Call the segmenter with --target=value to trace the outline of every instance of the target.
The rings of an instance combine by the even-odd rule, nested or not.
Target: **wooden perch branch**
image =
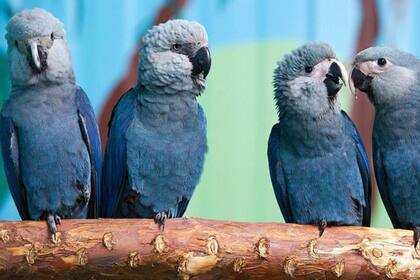
[[[64,220],[59,228],[59,233],[53,238],[49,235],[45,222],[0,222],[0,279],[181,279],[366,279],[420,279],[420,257],[413,248],[411,231],[352,227],[339,227],[327,228],[323,236],[318,238],[318,229],[313,226],[302,226],[290,224],[255,223],[245,223],[184,218],[167,221],[164,233],[150,220],[131,219],[121,220]]]

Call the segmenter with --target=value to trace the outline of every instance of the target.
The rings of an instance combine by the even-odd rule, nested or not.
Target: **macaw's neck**
[[[139,91],[138,98],[139,109],[138,112],[142,121],[144,124],[165,129],[167,125],[175,129],[177,127],[181,129],[187,128],[193,126],[197,121],[198,107],[198,103],[194,95],[188,94],[157,94],[144,91]]]
[[[57,95],[59,95],[63,93],[67,93],[67,90],[72,89],[74,89],[78,87],[75,81],[76,80],[71,80],[61,83],[54,83],[50,82],[48,83],[44,82],[40,82],[35,84],[27,84],[23,85],[19,84],[13,84],[12,82],[11,90],[11,94],[20,93],[23,91],[27,91],[39,94],[42,93],[49,93],[47,92],[53,93]]]
[[[374,107],[376,111],[375,115],[374,128],[373,133],[375,138],[380,140],[385,145],[394,145],[400,143],[407,143],[420,140],[420,100],[414,98],[404,100],[399,100],[390,104],[383,105]]]
[[[304,156],[316,156],[330,152],[343,144],[344,132],[343,134],[342,127],[341,116],[340,112],[330,111],[318,117],[300,114],[284,116],[280,121],[282,136],[286,144],[290,146],[297,154]]]
[[[17,82],[12,81],[11,85],[12,91],[16,91],[28,89],[33,89],[54,88],[64,86],[76,86],[76,82],[75,77],[72,75],[62,79],[51,79],[51,80],[39,77],[35,77],[30,80],[23,83]]]

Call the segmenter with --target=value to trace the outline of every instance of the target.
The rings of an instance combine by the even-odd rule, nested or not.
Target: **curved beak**
[[[345,68],[341,63],[337,61],[333,61],[330,66],[326,75],[324,82],[326,85],[327,89],[328,97],[333,98],[335,98],[344,83],[345,86],[347,83],[347,72]]]
[[[193,57],[190,57],[190,60],[193,66],[192,73],[192,75],[197,75],[201,73],[202,73],[205,79],[210,70],[211,66],[211,59],[210,52],[208,48],[209,47],[203,46],[205,47],[202,47],[197,51]]]
[[[372,90],[371,87],[372,82],[373,78],[372,76],[364,74],[356,65],[352,70],[349,78],[350,80],[350,88],[353,94],[356,94],[356,89],[358,89],[365,93],[370,94]]]
[[[30,41],[28,42],[27,51],[27,58],[30,65],[34,73],[40,73],[47,68],[47,52],[35,41]]]
[[[41,63],[38,51],[38,45],[34,42],[29,42],[28,49],[28,55],[29,63],[34,72],[39,73],[41,72]]]

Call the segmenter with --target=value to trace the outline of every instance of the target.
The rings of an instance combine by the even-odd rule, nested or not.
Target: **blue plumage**
[[[57,19],[44,10],[36,9],[21,12],[13,17],[9,23],[7,36],[9,45],[8,51],[12,78],[12,94],[2,108],[0,122],[0,134],[4,166],[11,192],[22,219],[46,219],[51,232],[55,233],[61,218],[76,218],[97,217],[100,194],[101,158],[101,146],[94,113],[88,98],[81,88],[76,85],[64,38],[57,35],[64,33]],[[30,54],[23,53],[19,45],[32,44],[36,46]],[[26,34],[30,38],[21,38]]]
[[[1,116],[0,121],[0,136],[4,166],[4,168],[11,193],[21,218],[25,220],[31,219],[28,211],[27,202],[26,192],[23,186],[22,178],[20,170],[19,158],[18,143],[16,128],[11,118],[7,117]]]
[[[81,130],[82,137],[88,151],[91,168],[91,193],[90,195],[91,199],[89,205],[89,217],[94,218],[99,217],[100,213],[101,191],[102,158],[101,143],[96,118],[91,104],[85,92],[78,86],[76,89],[76,105],[78,116],[79,126]]]
[[[352,74],[352,81],[355,87],[366,93],[375,107],[375,118],[373,132],[373,159],[377,184],[383,201],[393,225],[397,228],[414,229],[414,243],[417,247],[420,233],[420,125],[418,121],[420,117],[420,61],[414,56],[396,49],[384,47],[373,47],[360,52],[355,59]]]
[[[114,109],[111,117],[110,128],[108,135],[107,146],[104,161],[102,189],[102,204],[101,215],[104,217],[113,217],[114,213],[116,213],[118,204],[121,197],[121,193],[126,182],[127,178],[127,143],[126,132],[134,117],[136,102],[136,96],[133,92],[129,91],[121,98]]]
[[[285,221],[290,223],[311,224],[319,224],[321,235],[326,224],[343,225],[370,225],[370,173],[366,153],[358,132],[349,117],[341,110],[336,96],[341,86],[339,79],[345,80],[345,68],[335,59],[335,55],[329,46],[321,43],[306,44],[294,51],[281,62],[275,72],[275,97],[279,113],[279,123],[274,125],[270,135],[268,147],[268,157],[271,177],[275,194]]]
[[[275,125],[270,135],[268,152],[270,172],[276,197],[285,221],[289,223],[312,224],[317,224],[321,218],[331,224],[348,225],[363,225],[368,226],[370,222],[370,206],[367,199],[370,195],[370,174],[365,150],[358,133],[348,116],[342,111],[341,123],[343,132],[342,144],[333,150],[325,153],[321,151],[313,156],[303,157],[294,153],[279,124]],[[360,186],[354,189],[353,185]],[[342,195],[347,193],[350,195]]]
[[[45,218],[50,214],[65,218],[83,218],[96,216],[95,205],[100,192],[98,185],[100,177],[101,154],[98,130],[92,109],[83,91],[75,85],[71,85],[29,90],[15,90],[10,98],[3,106],[0,125],[3,157],[5,161],[5,169],[12,194],[22,219],[38,219]],[[83,131],[87,132],[86,138]]]
[[[174,20],[154,27],[144,36],[139,67],[139,81],[137,86],[124,94],[114,109],[110,123],[102,186],[102,215],[106,217],[131,217],[154,218],[162,223],[168,218],[179,217],[183,215],[199,180],[203,167],[205,154],[207,150],[206,129],[206,119],[203,110],[196,99],[205,87],[205,79],[210,67],[210,58],[207,47],[207,37],[202,26],[196,23],[183,20]]]
[[[205,153],[207,149],[206,142],[206,123],[204,114],[199,104],[189,97],[185,102],[190,104],[194,111],[185,119],[168,122],[164,120],[160,123],[151,124],[156,115],[148,116],[147,107],[143,107],[139,101],[143,94],[133,89],[122,97],[115,109],[111,123],[104,168],[104,202],[105,216],[132,217],[150,218],[161,212],[166,212],[169,217],[181,217],[186,207],[184,200],[188,203],[197,184],[203,167]],[[164,102],[171,98],[165,97],[160,100]],[[184,127],[180,128],[180,121]],[[164,119],[172,117],[168,115]],[[164,112],[155,112],[161,114]]]

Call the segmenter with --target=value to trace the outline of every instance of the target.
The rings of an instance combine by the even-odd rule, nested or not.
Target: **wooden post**
[[[44,222],[0,222],[0,279],[187,279],[364,279],[420,279],[420,257],[412,246],[412,231],[355,227],[334,227],[326,229],[323,236],[318,238],[318,227],[289,224],[259,223],[245,223],[187,218],[168,220],[163,233],[152,220],[132,219],[64,220],[56,236],[51,237]]]

